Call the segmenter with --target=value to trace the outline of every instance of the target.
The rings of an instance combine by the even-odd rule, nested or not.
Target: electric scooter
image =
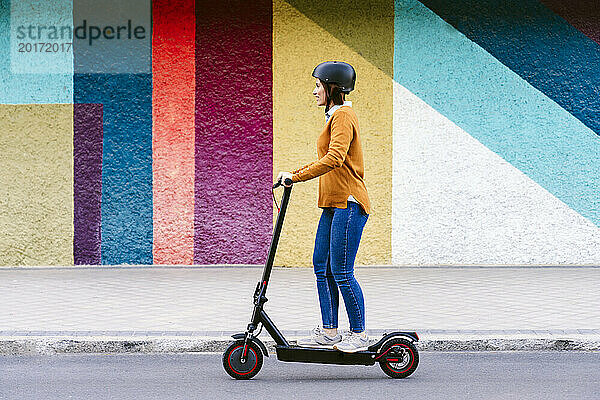
[[[276,250],[292,188],[292,180],[288,178],[285,182],[284,190],[270,247],[262,278],[258,283],[253,296],[254,306],[251,321],[248,325],[246,331],[231,336],[235,339],[224,352],[222,361],[225,371],[232,377],[239,380],[252,379],[260,370],[263,363],[263,356],[269,356],[266,346],[258,337],[264,327],[276,343],[276,353],[279,361],[347,365],[362,365],[369,366],[378,363],[385,374],[392,378],[405,378],[412,374],[417,368],[419,361],[419,355],[415,344],[419,339],[416,332],[393,332],[386,334],[377,342],[371,345],[365,350],[352,353],[339,351],[332,348],[300,346],[289,343],[264,310],[264,305],[267,301],[266,292],[274,261]],[[281,180],[274,184],[272,189],[273,199],[277,205],[275,198],[274,189],[282,185]],[[260,327],[258,333],[254,332]]]

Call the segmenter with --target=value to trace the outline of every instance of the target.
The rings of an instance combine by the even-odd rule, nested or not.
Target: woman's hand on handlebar
[[[284,186],[289,187],[293,186],[291,184],[289,185],[285,184],[286,179],[292,180],[292,176],[294,176],[289,172],[281,171],[283,172],[280,172],[277,178],[277,182],[280,182],[285,185]]]

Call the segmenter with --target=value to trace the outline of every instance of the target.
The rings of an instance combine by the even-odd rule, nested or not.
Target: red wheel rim
[[[386,351],[386,353],[394,347],[403,347],[407,349],[410,353],[410,364],[404,369],[399,371],[393,367],[392,366],[390,362],[389,362],[391,357],[387,357],[385,358],[386,364],[391,371],[398,373],[403,373],[407,371],[413,366],[414,362],[414,354],[411,348],[408,346],[404,344],[396,344],[392,346]],[[396,358],[392,358],[392,360],[398,360],[397,356]]]
[[[243,345],[241,345],[236,347],[231,350],[227,359],[229,367],[234,372],[239,375],[246,375],[252,373],[256,368],[258,364],[258,360],[255,350],[248,346],[248,350],[253,354],[254,358],[254,364],[253,368],[249,371],[245,372],[241,372],[239,371],[231,365],[231,359],[235,351],[241,348],[243,348]]]

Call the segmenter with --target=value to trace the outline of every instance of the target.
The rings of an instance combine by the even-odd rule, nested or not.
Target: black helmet
[[[351,65],[344,62],[334,61],[327,61],[316,66],[312,74],[312,76],[319,79],[325,83],[335,83],[339,85],[342,92],[344,93],[348,93],[354,89],[356,74],[354,69]]]

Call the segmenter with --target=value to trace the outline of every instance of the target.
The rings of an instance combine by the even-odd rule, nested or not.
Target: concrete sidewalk
[[[0,268],[0,354],[38,354],[61,352],[152,352],[219,351],[231,340],[230,335],[244,330],[250,318],[252,293],[263,271],[258,267],[128,267]],[[586,267],[510,268],[445,267],[441,268],[358,267],[355,273],[365,293],[368,331],[372,338],[393,330],[416,330],[420,337],[419,348],[433,350],[513,350],[562,349],[600,350],[600,268]],[[321,321],[312,269],[275,268],[272,275],[265,310],[290,340],[306,335],[311,328]],[[340,312],[341,329],[348,328],[344,308]],[[269,335],[264,331],[260,338],[270,343]]]

